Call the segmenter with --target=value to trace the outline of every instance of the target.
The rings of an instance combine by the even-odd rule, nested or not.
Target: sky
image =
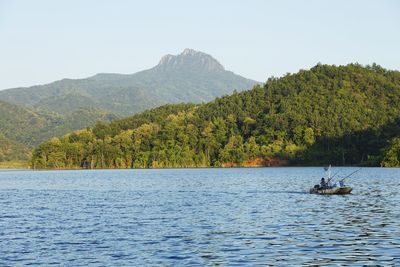
[[[132,73],[153,67],[165,54],[178,54],[188,47],[210,54],[229,70],[246,77],[263,82],[270,76],[280,76],[286,73],[310,68],[318,63],[340,65],[355,62],[366,64],[376,63],[386,68],[400,70],[400,1],[379,0],[373,1],[340,0],[334,1],[240,0],[174,0],[162,1],[148,0],[144,1],[60,0],[0,0],[0,89],[43,84],[65,78],[84,78],[99,73]]]

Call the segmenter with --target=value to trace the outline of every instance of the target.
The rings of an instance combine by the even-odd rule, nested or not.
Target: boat
[[[352,187],[346,186],[340,187],[342,186],[335,186],[337,187],[320,188],[311,188],[310,191],[311,194],[331,195],[339,195],[350,194],[352,190]]]
[[[320,179],[322,180],[324,184],[323,185],[318,184],[309,190],[310,194],[331,195],[341,195],[350,194],[352,191],[352,187],[344,185],[344,180],[348,178],[352,175],[360,170],[361,168],[355,171],[341,179],[340,179],[338,183],[336,183],[332,184],[332,179],[339,173],[338,171],[335,175],[331,176],[331,165],[328,166],[330,167],[325,167],[325,171],[327,171],[327,181],[325,184],[325,178]]]

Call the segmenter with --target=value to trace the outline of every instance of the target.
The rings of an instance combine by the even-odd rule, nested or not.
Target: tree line
[[[335,66],[319,64],[309,70],[302,70],[294,74],[288,74],[280,78],[270,77],[263,86],[257,85],[251,90],[218,98],[211,102],[197,105],[191,104],[166,105],[120,120],[109,123],[98,122],[94,127],[72,132],[60,138],[54,138],[40,145],[34,150],[31,162],[33,168],[151,168],[245,166],[250,162],[258,160],[264,164],[276,160],[295,165],[318,165],[322,164],[384,166],[399,166],[400,110],[400,72],[383,69],[380,65],[362,66],[356,63],[345,66]]]

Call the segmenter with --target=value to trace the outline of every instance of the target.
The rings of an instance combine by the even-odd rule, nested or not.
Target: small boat
[[[352,187],[346,186],[342,186],[344,187],[338,186],[340,187],[333,187],[321,189],[322,188],[315,188],[315,187],[310,189],[310,193],[312,194],[331,195],[339,195],[350,194],[352,190]]]
[[[314,187],[309,189],[310,194],[332,195],[339,195],[350,194],[352,190],[352,187],[344,185],[344,180],[348,178],[352,175],[360,170],[360,169],[357,170],[352,173],[341,179],[340,179],[338,183],[331,184],[332,179],[339,173],[338,171],[335,175],[331,176],[331,165],[328,165],[330,166],[325,168],[325,171],[327,171],[327,181],[325,184],[325,178],[321,178],[321,185],[319,184],[315,185]]]

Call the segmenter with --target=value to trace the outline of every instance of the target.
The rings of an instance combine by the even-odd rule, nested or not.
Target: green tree
[[[383,155],[383,159],[381,163],[381,166],[386,167],[400,167],[400,137],[396,137],[391,141],[389,146],[385,149]]]

